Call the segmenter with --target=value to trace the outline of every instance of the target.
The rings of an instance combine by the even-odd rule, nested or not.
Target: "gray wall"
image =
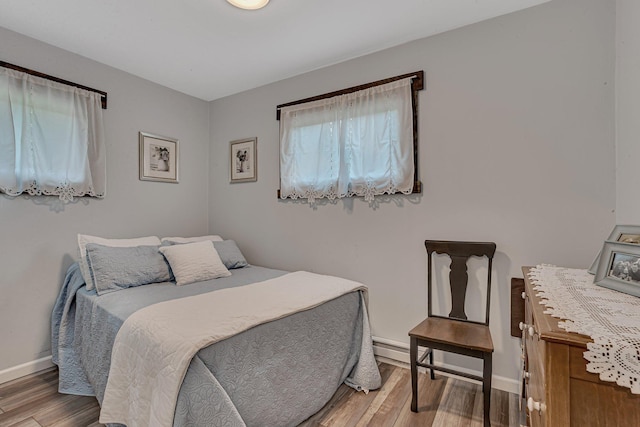
[[[556,0],[545,5],[432,37],[220,100],[208,104],[1,28],[0,59],[109,91],[109,108],[105,113],[108,147],[108,192],[106,200],[87,199],[62,207],[41,198],[0,198],[0,217],[3,227],[0,242],[0,370],[49,355],[49,315],[67,267],[76,256],[75,236],[78,232],[111,237],[154,235],[193,235],[211,231],[236,240],[252,263],[292,270],[303,269],[360,280],[369,286],[373,335],[406,343],[408,330],[426,314],[424,238],[492,240],[498,244],[491,325],[496,346],[495,375],[513,379],[517,378],[518,341],[509,337],[509,278],[521,275],[520,266],[545,262],[574,267],[587,267],[614,223],[617,191],[618,220],[637,218],[640,208],[631,186],[639,174],[634,166],[633,116],[639,79],[634,76],[635,27],[640,15],[632,0],[618,0],[619,16],[616,34],[614,0]],[[427,88],[420,95],[420,175],[425,191],[419,196],[382,198],[372,209],[362,199],[349,199],[311,209],[304,203],[278,201],[278,126],[274,109],[278,104],[424,68]],[[137,132],[141,130],[178,138],[181,142],[181,181],[178,185],[138,181]],[[257,183],[229,184],[229,140],[258,136],[259,167]],[[618,184],[616,189],[614,133],[614,37],[622,54],[618,62]]]
[[[4,29],[0,28],[0,59],[108,92],[108,109],[104,111],[107,142],[107,195],[104,200],[86,199],[62,207],[42,198],[9,198],[0,195],[0,216],[2,231],[0,241],[0,370],[50,355],[50,320],[51,310],[66,270],[76,256],[76,234],[81,233],[117,238],[150,235],[190,235],[206,233],[208,226],[208,210],[209,104]],[[138,131],[145,131],[180,139],[180,184],[172,184],[138,181]]]
[[[527,10],[397,47],[213,102],[210,115],[211,159],[210,231],[235,239],[251,263],[290,270],[303,269],[355,279],[369,286],[373,335],[407,344],[407,331],[426,315],[425,255],[423,239],[491,240],[497,243],[491,326],[495,345],[494,374],[512,380],[517,379],[519,342],[509,336],[509,278],[522,276],[520,266],[547,263],[584,268],[589,267],[605,236],[615,223],[614,77],[615,2],[599,0],[558,0]],[[419,99],[420,173],[424,192],[418,197],[384,197],[372,208],[361,199],[349,199],[312,208],[303,203],[277,201],[278,175],[278,123],[275,118],[275,105],[424,68],[427,84]],[[229,140],[258,136],[258,182],[229,185]],[[480,366],[449,359],[472,369]]]
[[[640,73],[640,19],[640,3],[635,0],[617,0],[617,10],[616,41],[617,54],[616,71],[616,138],[617,170],[616,183],[617,191],[616,208],[617,224],[640,224],[640,199],[639,195],[640,169],[637,162],[640,157],[640,144],[638,140],[640,133]]]

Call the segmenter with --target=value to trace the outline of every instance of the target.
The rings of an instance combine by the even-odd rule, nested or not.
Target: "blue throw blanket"
[[[75,262],[67,271],[63,286],[56,300],[52,314],[52,360],[59,368],[59,391],[63,393],[91,396],[95,394],[81,365],[79,356],[74,345],[75,337],[76,307],[76,300],[75,295],[80,288],[85,286],[85,282],[80,273],[79,265]]]

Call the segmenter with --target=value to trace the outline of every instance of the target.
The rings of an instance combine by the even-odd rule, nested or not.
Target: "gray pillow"
[[[166,282],[171,280],[169,266],[156,246],[112,247],[91,243],[86,245],[87,257],[91,274],[95,284],[96,290],[99,295],[131,287],[160,282]]]
[[[213,241],[213,245],[227,269],[234,269],[248,266],[247,262],[234,240],[226,240],[222,241]]]
[[[249,265],[239,249],[235,241],[231,240],[225,240],[223,241],[212,241],[214,247],[223,263],[227,269],[233,269],[245,267]],[[162,246],[185,244],[182,242],[168,240],[163,240]]]

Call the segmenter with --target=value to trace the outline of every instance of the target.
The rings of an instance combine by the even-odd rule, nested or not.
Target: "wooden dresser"
[[[614,383],[601,381],[597,374],[592,374],[586,371],[586,361],[583,356],[587,343],[591,341],[589,337],[573,333],[569,333],[558,327],[558,319],[543,313],[546,307],[540,304],[528,276],[530,267],[524,267],[525,288],[525,322],[521,325],[525,336],[523,349],[525,388],[525,403],[527,407],[527,418],[529,426],[565,427],[612,426],[640,426],[640,395],[633,395],[629,389],[619,386]]]

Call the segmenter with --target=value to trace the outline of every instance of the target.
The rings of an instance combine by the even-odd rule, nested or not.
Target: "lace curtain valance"
[[[74,197],[85,196],[104,197],[106,180],[106,159],[104,130],[102,113],[101,94],[56,82],[8,68],[0,67],[0,154],[0,192],[13,196],[25,193],[32,195],[55,195],[65,202],[72,201]]]
[[[573,332],[589,336],[595,342],[587,344],[588,349],[584,354],[589,372],[598,373],[601,380],[615,382],[619,385],[631,389],[632,394],[640,394],[640,298],[598,286],[593,283],[594,276],[585,270],[562,268],[541,264],[530,271],[530,278],[538,295],[542,298],[541,303],[547,307],[545,313],[563,320],[558,322],[558,326],[569,332]]]

